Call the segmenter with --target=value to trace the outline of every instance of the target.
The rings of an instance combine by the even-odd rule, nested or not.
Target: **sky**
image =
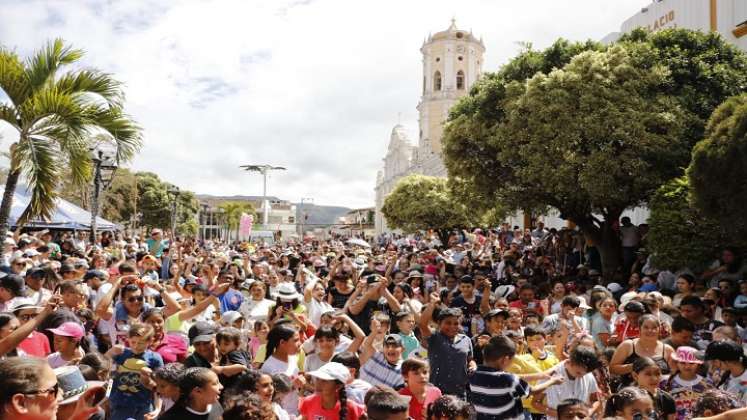
[[[125,85],[126,111],[143,127],[144,147],[129,165],[135,170],[153,171],[166,181],[200,194],[229,195],[262,195],[262,176],[239,170],[241,164],[271,164],[288,168],[269,175],[267,194],[295,202],[310,197],[318,205],[339,205],[356,208],[374,206],[376,172],[381,168],[392,128],[400,120],[416,143],[417,111],[422,78],[421,45],[428,34],[447,29],[453,17],[459,29],[472,30],[486,44],[483,71],[493,71],[519,52],[522,43],[528,42],[537,48],[544,48],[560,37],[573,40],[599,39],[619,29],[621,23],[651,1],[645,0],[544,0],[522,1],[492,0],[112,0],[0,0],[0,44],[25,56],[57,36],[86,52],[81,64],[111,73]],[[0,125],[3,150],[17,137],[7,126]]]

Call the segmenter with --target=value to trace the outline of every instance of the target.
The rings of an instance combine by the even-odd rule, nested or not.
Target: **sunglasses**
[[[143,302],[144,300],[144,296],[143,295],[130,297],[126,300],[131,303],[138,302]]]
[[[52,396],[58,397],[60,389],[59,384],[60,383],[55,383],[53,386],[47,389],[24,393],[24,395],[46,395],[47,397]]]

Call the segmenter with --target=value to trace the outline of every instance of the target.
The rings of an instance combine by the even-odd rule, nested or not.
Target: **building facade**
[[[383,170],[378,172],[376,183],[375,230],[376,234],[389,232],[381,210],[385,198],[394,188],[400,178],[413,173],[443,177],[447,175],[442,156],[442,140],[444,124],[448,116],[449,109],[455,104],[458,99],[465,95],[481,74],[485,49],[482,39],[477,39],[472,33],[457,28],[453,19],[451,25],[445,30],[429,36],[424,42],[420,49],[423,65],[422,94],[417,107],[419,118],[419,127],[418,142],[416,146],[411,145],[403,126],[396,124],[391,133]]]
[[[262,215],[264,211],[263,205],[264,201],[262,197],[248,196],[236,196],[224,197],[220,196],[198,195],[197,198],[200,204],[200,212],[198,216],[199,224],[199,237],[203,239],[212,239],[225,240],[229,237],[232,241],[237,238],[237,231],[228,229],[225,219],[225,215],[221,208],[221,204],[228,202],[249,202],[256,211],[254,218],[253,231],[266,231],[279,232],[280,239],[287,239],[297,236],[296,205],[288,201],[279,199],[275,197],[268,197],[267,200],[270,204],[270,208],[267,225],[262,225]],[[238,238],[243,240],[248,238]]]
[[[640,27],[655,31],[671,28],[684,28],[694,30],[718,32],[725,39],[747,52],[747,1],[743,0],[657,0],[645,7],[622,23],[620,31],[610,34],[601,41],[608,43],[616,41],[621,35]]]

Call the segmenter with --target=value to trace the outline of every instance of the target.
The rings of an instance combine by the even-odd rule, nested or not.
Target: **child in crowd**
[[[305,358],[304,372],[310,372],[318,369],[325,364],[331,361],[335,353],[335,349],[338,344],[340,339],[340,335],[338,331],[329,326],[321,326],[315,333],[313,340],[316,350],[317,351]]]
[[[406,311],[401,311],[396,314],[394,318],[398,331],[398,333],[402,339],[404,347],[403,354],[403,358],[406,359],[409,357],[410,353],[416,350],[420,346],[419,341],[415,335],[414,331],[415,325],[415,316],[412,312]]]
[[[332,362],[340,363],[347,367],[350,373],[350,380],[346,385],[346,390],[348,398],[360,404],[364,404],[367,392],[372,388],[371,384],[359,378],[361,365],[358,357],[356,353],[348,352],[344,352],[333,356]]]
[[[706,391],[696,403],[693,409],[693,415],[698,418],[705,417],[709,418],[726,412],[741,407],[741,404],[735,399],[733,395],[718,389],[713,389]]]
[[[218,351],[220,356],[219,367],[213,370],[218,373],[222,384],[226,387],[230,387],[233,383],[237,375],[247,370],[251,363],[251,355],[246,351],[239,349],[241,338],[241,332],[237,328],[231,327],[224,327],[220,329],[216,335],[216,342]]]
[[[670,375],[669,379],[662,384],[661,388],[665,391],[669,392],[675,401],[676,407],[676,416],[677,420],[682,420],[692,418],[692,410],[695,404],[702,394],[713,386],[706,379],[697,373],[703,362],[697,359],[697,349],[687,346],[680,346],[672,356],[672,361],[675,362],[677,369],[676,373]]]
[[[153,374],[153,378],[156,384],[156,392],[161,402],[160,415],[164,415],[173,406],[180,396],[179,385],[179,381],[185,369],[183,364],[179,363],[169,363],[155,370]]]
[[[111,420],[124,420],[131,418],[138,420],[142,420],[146,414],[153,416],[157,414],[154,410],[154,394],[151,390],[150,374],[155,370],[163,366],[162,356],[148,349],[153,342],[154,332],[153,327],[147,324],[133,324],[128,332],[129,347],[125,348],[122,344],[113,346],[107,353],[113,360],[117,367],[110,396],[111,414]]]
[[[589,412],[589,406],[582,401],[574,398],[568,398],[559,403],[557,407],[558,420],[587,420],[591,419]]]
[[[625,420],[648,419],[655,418],[654,406],[651,398],[647,392],[639,388],[633,387],[626,387],[611,396],[606,405],[604,417]]]
[[[599,388],[592,372],[599,367],[600,363],[593,347],[579,346],[571,351],[569,358],[561,362],[552,371],[563,379],[560,384],[549,387],[545,392],[545,403],[541,404],[541,398],[534,398],[534,407],[547,415],[548,419],[555,419],[557,415],[556,406],[568,396],[572,396],[591,405],[593,413],[600,409],[599,394]]]
[[[361,371],[362,373],[361,378],[372,385],[382,385],[397,389],[401,387],[404,383],[401,372],[403,346],[401,338],[398,334],[389,334],[384,337],[383,342],[383,351],[375,351],[373,343],[377,335],[373,332],[365,340],[360,358],[362,365]],[[376,328],[372,325],[372,331]]]
[[[442,395],[441,391],[429,383],[430,370],[427,361],[415,358],[411,358],[405,360],[402,364],[402,373],[404,380],[406,386],[398,392],[402,395],[410,397],[409,410],[409,415],[412,419],[419,420],[423,420],[430,404]]]
[[[194,367],[185,370],[179,381],[180,397],[172,408],[159,418],[161,420],[216,420],[221,418],[223,411],[221,406],[218,401],[223,387],[220,382],[217,375],[208,368]]]
[[[427,420],[470,420],[474,418],[473,414],[474,410],[470,405],[470,404],[452,395],[443,395],[435,401],[429,406]],[[478,413],[478,419],[480,418]]]
[[[331,362],[324,365],[319,369],[308,373],[314,378],[315,393],[302,399],[299,405],[299,413],[306,419],[345,420],[358,420],[364,412],[363,406],[347,399],[346,388],[345,384],[350,380],[350,373],[344,365],[335,362]]]
[[[632,375],[635,381],[636,386],[648,392],[654,404],[655,411],[660,414],[661,420],[674,420],[677,412],[674,398],[667,392],[659,388],[662,376],[661,369],[654,360],[648,357],[639,357],[633,364],[633,370]]]
[[[552,353],[546,350],[546,333],[542,328],[532,327],[524,327],[524,334],[528,353],[516,355],[513,360],[507,371],[523,377],[523,375],[538,374],[547,371],[559,363],[559,359]],[[533,407],[533,400],[531,396],[522,400],[525,410],[531,414],[533,418],[540,418],[544,414]],[[534,381],[528,381],[531,386]]]
[[[710,343],[706,349],[705,356],[706,361],[709,361],[714,371],[713,383],[719,388],[733,394],[743,404],[747,402],[747,359],[741,346],[735,343],[727,341],[715,341]]]
[[[497,336],[491,338],[483,350],[484,365],[478,366],[477,371],[469,378],[470,390],[468,396],[468,401],[473,404],[476,411],[478,420],[485,420],[499,418],[507,420],[517,420],[524,419],[524,411],[521,400],[532,394],[537,394],[556,384],[562,383],[564,379],[559,375],[535,387],[530,387],[528,383],[511,373],[505,371],[511,364],[516,352],[516,345],[512,340],[504,336]],[[431,405],[432,410],[436,404]]]
[[[47,357],[47,361],[53,369],[64,366],[77,364],[85,354],[79,344],[86,334],[82,324],[72,321],[62,323],[58,328],[47,329],[54,334],[53,345],[56,351]]]
[[[255,321],[253,328],[252,334],[249,343],[249,351],[253,359],[256,359],[260,346],[266,346],[267,342],[267,335],[269,332],[269,327],[267,321]],[[254,368],[260,368],[256,363]]]

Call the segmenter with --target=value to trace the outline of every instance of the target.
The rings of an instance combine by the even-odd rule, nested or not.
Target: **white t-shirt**
[[[737,399],[743,403],[747,403],[747,370],[745,370],[741,376],[737,377],[733,377],[728,381],[726,391],[733,394]]]
[[[304,302],[307,309],[310,320],[314,326],[318,328],[320,325],[320,318],[323,313],[334,310],[332,306],[325,301],[318,301],[312,297],[309,302]]]
[[[567,361],[563,361],[552,370],[557,372],[565,379],[564,383],[551,386],[545,390],[546,400],[548,407],[554,409],[565,399],[571,397],[578,399],[589,404],[591,395],[595,393],[599,392],[596,381],[592,373],[588,373],[580,378],[571,379],[568,374],[565,368]],[[547,416],[548,420],[555,420],[555,417]]]
[[[252,324],[257,321],[267,321],[270,308],[276,303],[274,301],[267,299],[256,301],[250,298],[244,300],[240,306],[239,311],[247,322],[252,323]]]
[[[305,356],[304,365],[304,372],[311,372],[316,370],[320,368],[324,365],[330,361],[324,361],[320,359],[317,353]]]
[[[271,356],[265,361],[261,368],[261,372],[271,375],[276,374],[284,374],[292,380],[299,376],[298,361],[298,355],[288,356],[288,363],[282,361]],[[281,406],[291,415],[297,416],[299,413],[298,407],[299,403],[299,397],[298,392],[295,390],[286,395],[282,401]]]
[[[340,335],[340,340],[338,344],[335,349],[335,354],[346,352],[353,340],[348,337],[344,335]],[[307,339],[302,345],[302,349],[304,353],[308,355],[314,353],[317,349],[314,340],[313,336]]]
[[[97,290],[93,294],[92,300],[93,308],[96,308],[103,297],[110,291],[113,286],[110,282],[106,282],[101,284]]]

